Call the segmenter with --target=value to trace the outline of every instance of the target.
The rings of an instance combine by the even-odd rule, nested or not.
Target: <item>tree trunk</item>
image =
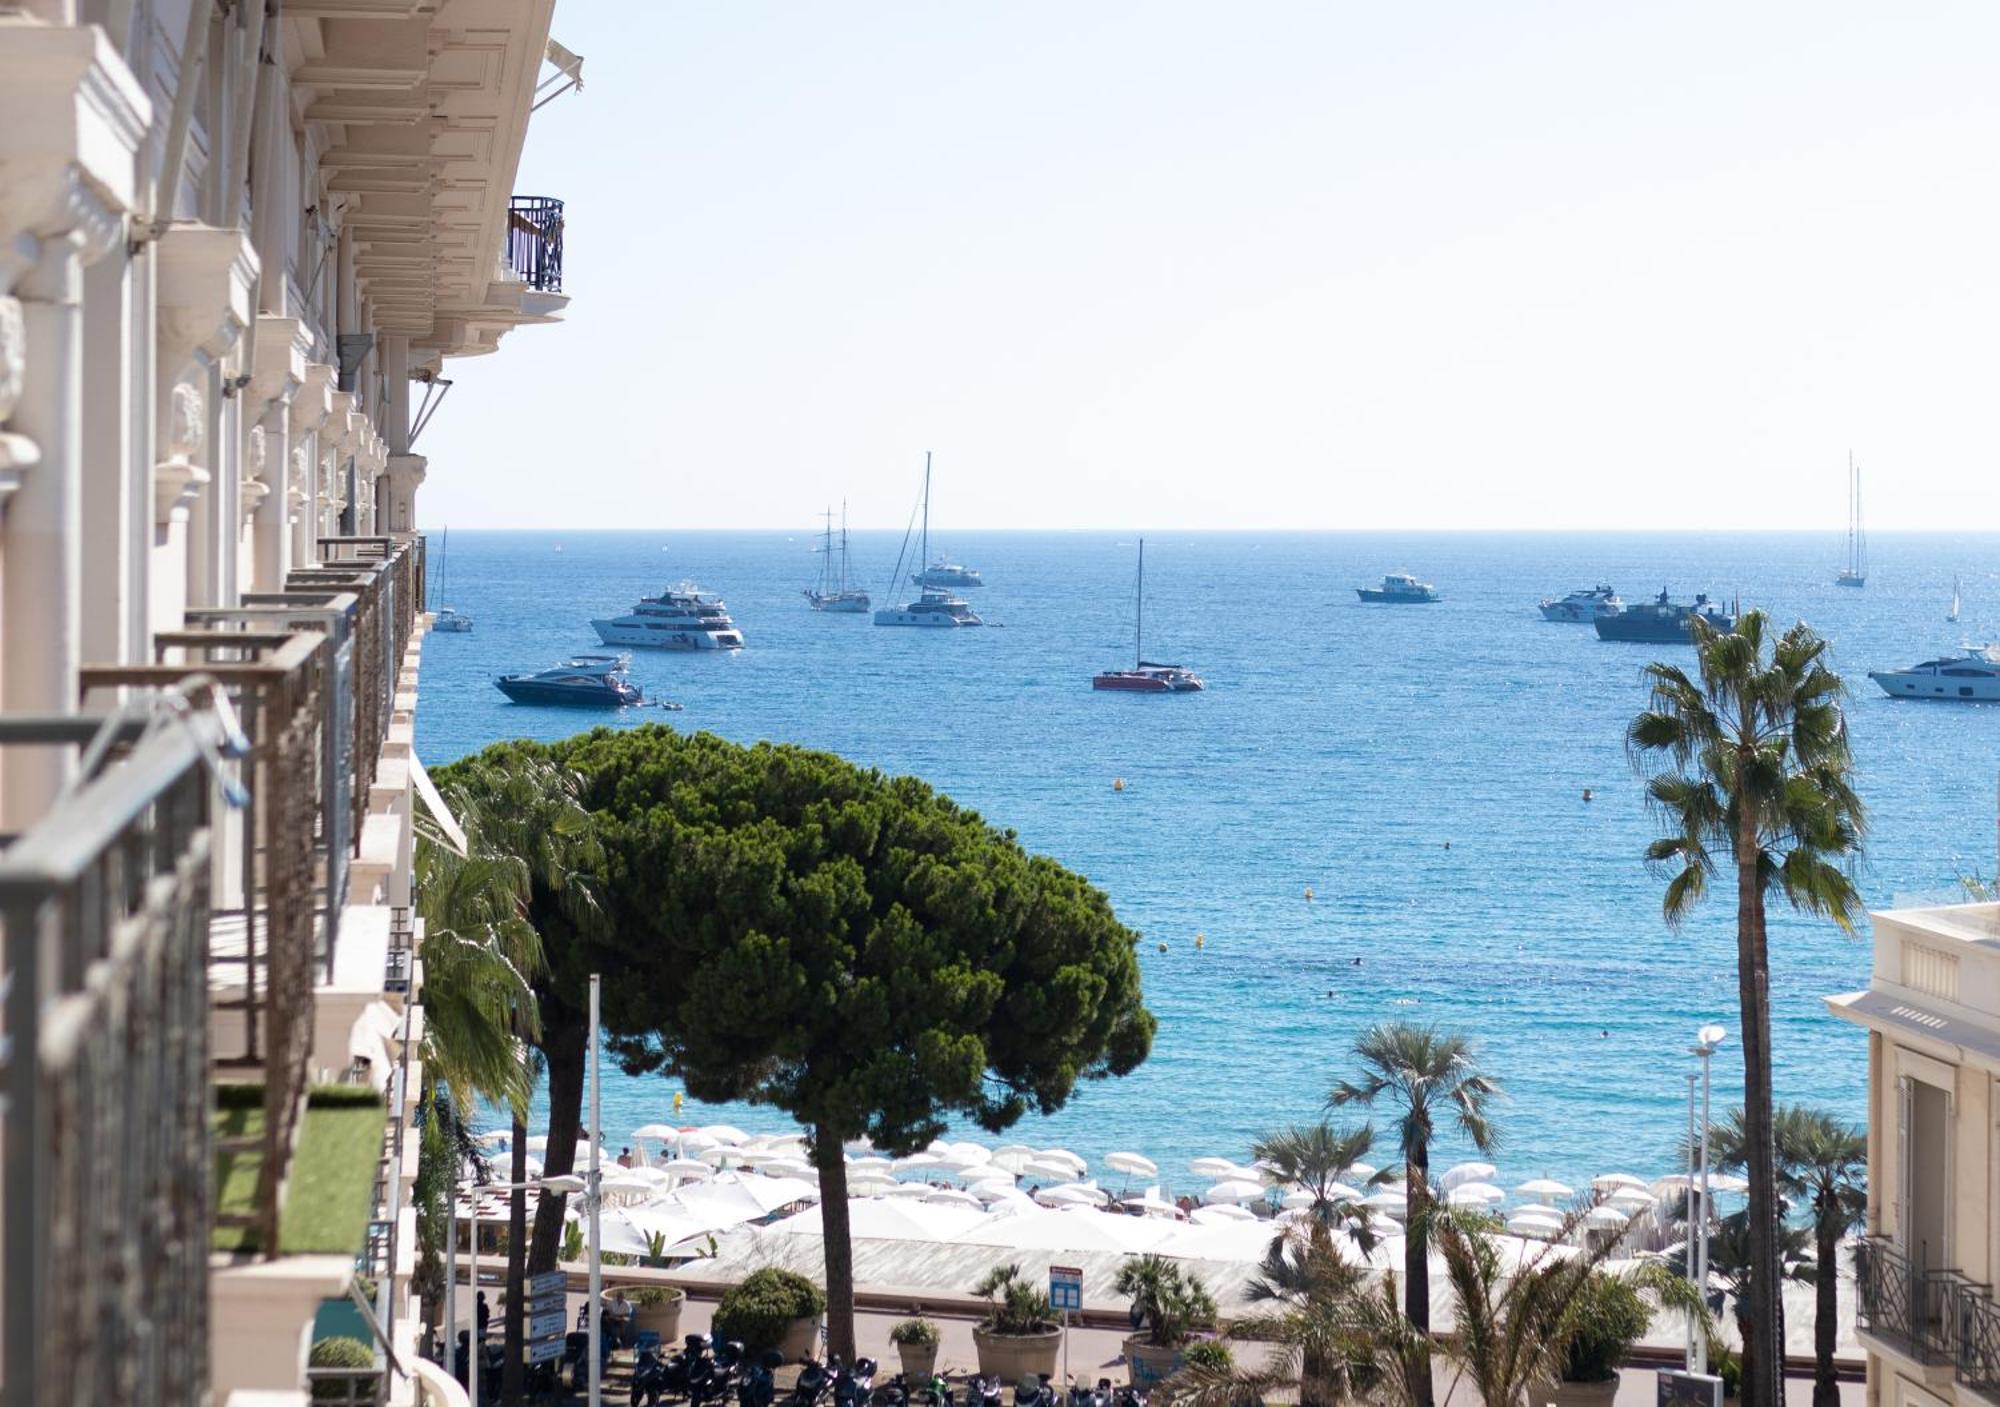
[[[827,1301],[827,1353],[852,1363],[855,1355],[854,1290],[846,1172],[842,1138],[824,1125],[815,1125],[812,1138],[814,1159],[819,1175]]]
[[[586,1067],[587,1019],[550,1000],[543,1004],[543,1046],[549,1110],[544,1167],[544,1177],[575,1172],[575,1151],[582,1132],[581,1119]],[[530,1275],[555,1270],[565,1228],[566,1195],[545,1193],[539,1201],[530,1245],[528,1266]]]
[[[511,1405],[523,1400],[524,1309],[526,1232],[525,1199],[527,1128],[519,1116],[512,1121],[511,1140],[512,1154],[510,1180],[515,1186],[510,1195],[508,1258],[503,1346],[502,1403]]]
[[[1428,1145],[1420,1143],[1406,1151],[1405,1314],[1416,1334],[1411,1361],[1414,1407],[1432,1407],[1434,1397],[1428,1359],[1429,1329],[1428,1227],[1424,1219],[1428,1209]]]
[[[1837,1259],[1841,1225],[1824,1212],[1816,1225],[1818,1265],[1814,1330],[1815,1356],[1813,1407],[1839,1407],[1840,1397],[1833,1367],[1837,1332]]]
[[[1744,1055],[1749,1249],[1749,1332],[1744,1345],[1744,1371],[1741,1393],[1742,1407],[1782,1407],[1782,1347],[1778,1340],[1779,1280],[1768,963],[1763,891],[1757,871],[1759,851],[1754,816],[1745,813],[1739,821],[1735,847],[1738,885],[1738,957],[1740,1014]]]

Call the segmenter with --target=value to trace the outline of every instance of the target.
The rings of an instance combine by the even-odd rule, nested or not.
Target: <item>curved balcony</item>
[[[506,258],[509,269],[530,288],[538,292],[558,293],[562,291],[564,204],[560,199],[517,195],[511,198],[508,212]]]

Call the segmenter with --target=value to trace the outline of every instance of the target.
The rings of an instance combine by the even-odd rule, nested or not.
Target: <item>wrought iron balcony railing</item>
[[[331,641],[318,631],[252,632],[240,629],[160,632],[155,642],[163,663],[141,666],[85,666],[78,675],[86,703],[116,689],[173,687],[199,677],[216,681],[235,705],[250,747],[238,766],[246,803],[220,835],[222,893],[214,905],[207,947],[219,991],[209,1000],[212,1011],[234,1013],[235,1048],[218,1053],[213,1064],[222,1075],[263,1085],[261,1132],[245,1136],[239,1150],[259,1153],[257,1193],[251,1211],[228,1213],[224,1222],[252,1226],[264,1255],[277,1255],[279,1200],[306,1091],[312,1049],[319,907],[316,897],[325,730],[330,724],[326,695]]]
[[[1856,1328],[1887,1344],[1914,1361],[1925,1363],[1955,1363],[1959,1356],[1963,1330],[1962,1298],[1968,1290],[1978,1289],[1955,1269],[1922,1269],[1887,1237],[1864,1237],[1856,1246]]]
[[[4,1306],[0,1334],[8,1400],[198,1404],[208,1399],[210,1184],[208,953],[213,787],[209,764],[224,734],[216,715],[199,709],[162,726],[101,737],[102,719],[0,719],[0,748],[53,747],[89,751],[93,738],[116,744],[26,832],[0,840],[0,928],[5,980],[4,1111]]]
[[[506,254],[507,266],[529,287],[539,292],[559,293],[562,288],[564,205],[560,199],[516,195],[510,200]]]
[[[2000,1404],[2000,1302],[1996,1302],[1990,1287],[1961,1279],[1953,1285],[1948,1310],[1952,1323],[1952,1337],[1955,1350],[1955,1376],[1960,1385],[1991,1403]]]

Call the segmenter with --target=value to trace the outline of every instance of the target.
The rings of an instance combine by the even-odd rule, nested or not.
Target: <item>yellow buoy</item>
[[[675,1092],[672,1099],[673,1109],[677,1114],[681,1111],[683,1100],[681,1093]]]
[[[1114,778],[1113,787],[1114,791],[1122,792],[1125,788],[1125,781],[1121,778]]]
[[[1195,936],[1194,944],[1197,949],[1202,949],[1205,945],[1205,936],[1198,932]]]
[[[1313,901],[1314,897],[1314,890],[1309,886],[1304,889],[1304,897],[1307,902]]]

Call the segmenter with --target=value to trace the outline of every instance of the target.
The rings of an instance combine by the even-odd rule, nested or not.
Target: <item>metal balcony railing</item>
[[[1856,1328],[1886,1343],[1910,1359],[1923,1363],[1953,1363],[1958,1357],[1961,1335],[1959,1300],[1971,1283],[1954,1269],[1921,1269],[1889,1237],[1864,1237],[1856,1246]]]
[[[564,205],[558,198],[518,196],[511,197],[508,215],[506,259],[509,268],[533,290],[558,294],[562,288]]]
[[[1961,1386],[1991,1403],[2000,1404],[2000,1302],[1996,1302],[1989,1287],[1960,1279],[1952,1286],[1947,1312],[1952,1322],[1951,1334],[1955,1351],[1955,1377]]]
[[[228,1224],[253,1226],[263,1254],[277,1255],[279,1200],[306,1091],[313,1037],[318,922],[316,840],[320,832],[329,640],[317,631],[252,632],[239,629],[162,632],[154,637],[161,663],[142,666],[86,666],[78,672],[84,699],[119,689],[173,687],[198,676],[215,680],[234,703],[250,745],[248,755],[237,765],[248,800],[219,836],[224,892],[213,906],[208,952],[218,991],[210,999],[211,1010],[237,1014],[236,1048],[216,1053],[217,1073],[263,1085],[262,1132],[244,1137],[239,1148],[261,1153],[253,1210],[223,1217]]]
[[[0,839],[0,951],[4,951],[4,1186],[4,1317],[0,1317],[6,1400],[197,1404],[208,1399],[210,1184],[208,952],[213,795],[209,764],[224,734],[216,715],[200,710],[146,731],[135,725],[103,740],[116,744],[24,833]],[[104,719],[0,719],[0,747],[88,749]]]

